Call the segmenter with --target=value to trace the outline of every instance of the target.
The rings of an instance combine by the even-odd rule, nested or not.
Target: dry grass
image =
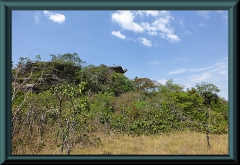
[[[74,149],[72,154],[114,154],[118,155],[125,154],[123,155],[130,154],[148,154],[155,155],[153,154],[160,155],[164,154],[183,155],[190,154],[194,155],[199,154],[211,154],[228,155],[228,134],[222,135],[210,135],[210,139],[211,147],[210,149],[208,148],[205,134],[201,133],[189,132],[179,132],[177,133],[172,133],[168,135],[157,135],[145,136],[143,135],[138,137],[134,137],[126,135],[113,135],[111,136],[101,135],[103,145],[98,147],[92,147],[80,149]]]
[[[101,133],[96,135],[101,137],[101,144],[95,147],[91,146],[84,146],[77,145],[71,148],[71,155],[90,155],[95,154],[106,155],[110,154],[111,155],[146,154],[155,155],[199,155],[209,155],[228,155],[228,134],[218,135],[210,134],[210,138],[211,148],[208,148],[205,133],[199,133],[186,131],[184,132],[179,132],[171,133],[168,135],[152,135],[148,136],[144,135],[136,137],[126,135],[112,134],[108,135]],[[54,137],[49,136],[45,138],[43,147],[40,143],[34,146],[29,144],[23,146],[19,146],[15,149],[13,153],[14,155],[31,154],[35,154],[40,155],[44,154],[49,155],[59,155],[61,149],[53,143]],[[65,148],[63,154],[66,154]]]

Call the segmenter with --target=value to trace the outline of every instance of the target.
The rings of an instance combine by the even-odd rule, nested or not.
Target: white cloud
[[[136,32],[143,32],[144,30],[141,26],[134,22],[134,18],[135,16],[129,11],[119,11],[117,12],[112,14],[112,20],[116,22],[121,25],[122,28],[128,30],[130,30]]]
[[[156,28],[151,26],[148,22],[142,22],[141,25],[141,27],[145,30],[152,32],[155,32],[156,30]]]
[[[213,68],[213,66],[209,66],[211,67],[198,68],[193,69],[189,69],[190,72],[195,72],[207,70]]]
[[[158,11],[151,10],[147,10],[146,13],[148,15],[154,16],[158,16]]]
[[[209,66],[200,68],[186,69],[179,69],[175,70],[175,73],[183,71],[182,72],[183,74],[184,70],[189,73],[185,73],[179,78],[177,78],[177,77],[173,79],[175,82],[175,79],[177,83],[184,84],[188,84],[187,86],[188,88],[193,87],[194,87],[196,83],[206,82],[207,83],[211,83],[215,85],[220,89],[221,89],[221,92],[219,92],[219,96],[221,96],[225,98],[226,99],[228,99],[228,57],[224,57],[217,62]],[[196,73],[192,74],[190,74],[194,72]]]
[[[222,75],[224,75],[228,74],[228,71],[225,70],[217,72]]]
[[[217,62],[205,67],[195,68],[181,68],[168,72],[168,73],[175,83],[179,84],[183,84],[185,87],[185,91],[187,87],[188,88],[195,87],[196,83],[206,82],[207,83],[211,83],[217,86],[221,90],[218,94],[226,99],[228,99],[228,57],[224,57],[224,58],[218,60]],[[158,79],[160,80],[156,80],[162,84],[163,84],[168,80],[166,79]],[[181,58],[176,58],[175,61],[178,61],[185,60],[187,59]],[[182,74],[179,76],[178,78],[178,74]]]
[[[49,12],[51,11],[44,10],[43,12],[46,17],[47,17],[54,22],[61,24],[62,23],[65,21],[65,16],[61,14],[57,13]]]
[[[39,23],[41,17],[41,13],[40,12],[36,12],[35,16],[34,14],[34,19],[37,24]]]
[[[228,67],[228,60],[226,59],[225,61],[216,63],[213,65],[212,66],[212,70],[209,71],[211,72],[216,72],[223,71],[223,70],[227,71]]]
[[[195,75],[188,77],[190,80],[191,81],[199,81],[197,82],[203,81],[210,78],[211,76],[212,78],[212,74],[208,72],[206,72],[204,73],[199,75]]]
[[[187,71],[188,71],[188,69],[184,69],[182,68],[180,69],[179,69],[172,71],[169,72],[170,75],[175,74],[183,73]]]
[[[210,15],[210,11],[197,11],[197,16],[200,16],[205,18],[206,19],[210,18],[209,13]]]
[[[176,35],[174,34],[174,30],[170,25],[170,20],[175,18],[170,16],[169,12],[164,12],[164,15],[161,17],[155,20],[152,24],[152,29],[154,29],[156,31],[161,31],[160,34],[161,37],[164,38],[168,39],[171,42],[179,42],[180,40],[180,38]]]
[[[167,36],[171,42],[177,41],[176,42],[180,41],[180,39],[178,38],[179,37],[173,34],[167,34]]]
[[[169,18],[167,17],[165,18],[159,18],[159,19],[154,21],[152,25],[154,26],[154,29],[159,30],[165,33],[173,33],[173,29],[172,29],[169,27],[167,27],[170,21],[170,16]]]
[[[153,35],[156,36],[157,34],[157,32],[150,32],[152,31],[148,32],[149,35]]]
[[[158,16],[159,12],[160,11],[152,10],[139,10],[135,13],[141,16],[145,15],[144,14],[148,16],[151,15],[149,16],[154,16],[154,17]]]
[[[174,28],[170,26],[170,22],[174,19],[170,14],[168,11],[159,11],[147,10],[145,11],[118,11],[113,13],[111,17],[112,21],[118,23],[121,27],[122,29],[127,30],[133,31],[136,33],[141,33],[145,32],[150,35],[154,36],[158,36],[158,34],[161,38],[169,40],[171,42],[179,42],[180,38],[175,34],[174,33]],[[144,22],[138,22],[140,23],[134,22],[135,15],[136,16],[143,16],[143,15],[156,17],[154,18],[156,19],[152,21],[154,22],[149,22],[149,20],[148,20]],[[149,46],[153,44],[151,44],[144,42],[147,40],[143,40],[144,44]]]
[[[162,10],[160,11],[159,12],[160,15],[165,15],[169,14],[169,12],[165,10]]]
[[[147,38],[138,38],[141,40],[142,44],[146,46],[151,47],[152,45],[151,41],[146,39]]]
[[[161,84],[166,84],[166,83],[168,79],[160,79],[156,81],[159,82]]]
[[[122,39],[125,39],[127,37],[119,32],[121,31],[112,31],[111,34],[118,37]]]
[[[172,75],[173,74],[178,74],[183,73],[188,71],[189,72],[193,72],[208,71],[206,72],[211,73],[218,72],[220,74],[224,74],[226,72],[221,72],[222,71],[226,71],[228,67],[227,62],[227,58],[224,58],[220,60],[224,62],[218,62],[212,65],[207,67],[197,68],[193,68],[189,69],[183,68],[177,69],[173,71],[168,72],[168,74]],[[181,61],[179,60],[183,60],[185,59],[178,58],[174,60]],[[220,73],[219,72],[220,70]]]

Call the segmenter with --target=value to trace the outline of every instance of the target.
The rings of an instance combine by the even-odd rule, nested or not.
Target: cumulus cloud
[[[112,17],[112,21],[117,23],[120,25],[122,29],[127,30],[133,31],[136,33],[141,33],[145,32],[150,35],[154,36],[158,36],[171,42],[179,42],[180,38],[175,34],[174,33],[174,28],[170,26],[171,20],[175,19],[170,15],[171,14],[167,11],[161,11],[148,10],[144,11],[118,11],[113,13],[111,19]],[[149,16],[153,16],[155,18],[154,19],[151,23],[149,20],[137,23],[135,19],[134,21],[135,16],[140,16],[142,17],[141,21],[144,18],[143,15]],[[150,42],[145,42],[146,40],[142,41],[148,45],[153,45],[148,43]]]
[[[130,30],[136,32],[143,32],[144,29],[141,26],[134,22],[134,18],[135,16],[129,11],[117,11],[117,12],[112,14],[112,20],[118,23],[123,29]]]
[[[149,29],[153,31],[153,30],[156,31],[160,31],[160,37],[168,39],[171,42],[179,42],[180,40],[180,38],[176,35],[174,33],[174,28],[171,27],[170,24],[171,19],[175,19],[174,18],[170,16],[169,12],[164,12],[162,16],[154,21],[152,24],[152,25]]]
[[[35,16],[34,14],[34,19],[37,24],[39,23],[41,17],[41,13],[40,12],[36,12]]]
[[[54,22],[61,24],[62,23],[65,21],[65,16],[63,14],[55,13],[45,10],[43,12],[46,17],[47,17]]]
[[[152,45],[151,41],[146,39],[147,38],[138,38],[141,40],[142,44],[146,46],[151,47]]]
[[[148,11],[145,11],[147,15],[156,16],[158,16],[158,11],[150,10],[146,10]]]
[[[125,39],[127,37],[119,32],[121,31],[112,31],[111,34],[118,37],[122,39]]]
[[[180,41],[179,37],[175,35],[170,33],[171,34],[167,34],[167,38],[172,42],[176,42],[175,41],[177,42]]]
[[[164,18],[160,18],[157,20],[156,20],[152,23],[153,27],[155,30],[159,30],[165,33],[173,33],[173,30],[169,27],[167,27],[170,21],[170,17],[166,17]]]

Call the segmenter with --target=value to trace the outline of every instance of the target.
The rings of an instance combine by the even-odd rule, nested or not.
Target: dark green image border
[[[57,0],[0,0],[0,164],[8,164],[12,163],[19,164],[36,164],[46,162],[50,162],[58,164],[67,164],[85,162],[91,162],[95,161],[96,163],[104,161],[111,163],[118,163],[122,161],[133,161],[139,163],[150,164],[150,162],[173,163],[181,163],[186,162],[183,164],[203,163],[205,162],[219,164],[238,164],[238,128],[237,119],[238,113],[237,98],[237,88],[238,82],[237,75],[238,34],[239,25],[238,27],[239,18],[237,14],[239,11],[239,0],[146,0],[144,1],[128,0]],[[228,57],[228,64],[229,72],[228,82],[229,117],[229,155],[221,156],[214,155],[210,156],[170,155],[172,156],[126,156],[89,156],[52,156],[48,155],[44,156],[12,156],[11,153],[11,100],[11,53],[11,32],[12,10],[120,10],[125,10],[178,10],[228,10],[228,26],[229,30]]]

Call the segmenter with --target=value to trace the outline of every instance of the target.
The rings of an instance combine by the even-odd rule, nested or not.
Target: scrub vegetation
[[[228,154],[228,101],[218,96],[219,89],[213,84],[202,82],[190,89],[184,90],[184,86],[175,83],[170,79],[164,85],[148,78],[138,78],[130,79],[123,74],[115,71],[110,67],[103,64],[99,66],[91,65],[86,66],[84,61],[81,60],[77,53],[66,53],[68,54],[49,55],[53,58],[49,61],[41,61],[40,54],[34,59],[20,57],[18,64],[12,66],[12,155],[31,154],[65,154],[69,155],[78,154],[104,154],[108,155],[113,154]]]

